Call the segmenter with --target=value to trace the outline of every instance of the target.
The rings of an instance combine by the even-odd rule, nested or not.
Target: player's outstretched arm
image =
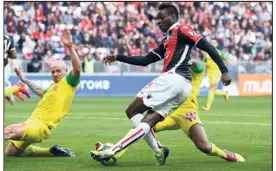
[[[27,79],[19,69],[15,68],[14,69],[15,73],[16,73],[20,80],[24,83],[36,94],[40,97],[42,97],[44,93],[43,94],[44,90],[43,89],[36,85],[32,82]]]
[[[218,66],[222,74],[222,81],[225,86],[229,85],[231,82],[230,75],[229,77],[228,70],[220,56],[215,47],[212,46],[205,38],[201,38],[197,44],[196,46],[200,49],[208,53],[209,55]]]
[[[72,63],[72,68],[73,68],[72,72],[72,76],[77,77],[79,77],[81,72],[81,64],[78,56],[73,46],[73,43],[72,36],[69,30],[68,29],[64,29],[63,32],[62,37],[61,35],[61,40],[64,45],[68,50],[70,54]]]
[[[112,54],[107,56],[103,58],[102,62],[107,65],[109,65],[115,61],[117,60],[118,61],[134,65],[144,66],[148,66],[147,65],[158,61],[164,58],[164,48],[162,43],[159,47],[154,50],[150,52],[145,56],[132,56],[118,55],[116,56]]]

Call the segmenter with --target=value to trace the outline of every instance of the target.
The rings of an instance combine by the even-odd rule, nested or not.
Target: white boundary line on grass
[[[208,114],[204,113],[206,114],[199,113],[201,117],[202,116],[212,116],[225,117],[223,116],[228,117],[267,117],[265,118],[270,117],[272,118],[272,112],[271,115],[263,114],[264,115],[258,114],[235,114],[237,115],[233,114]],[[123,112],[119,113],[121,112],[78,112],[74,111],[74,113],[91,115],[94,114],[102,115],[115,114],[123,114],[125,117],[125,113]],[[8,113],[16,113],[14,112],[5,111],[6,115],[7,116],[11,115]],[[24,112],[22,112],[28,114],[30,113]],[[72,113],[71,111],[70,113]]]
[[[264,126],[272,126],[272,124],[266,123],[249,122],[239,122],[223,121],[211,121],[205,120],[204,119],[203,124],[207,123],[208,124],[219,124],[236,125],[247,125]],[[92,117],[86,116],[88,117],[80,116],[69,116],[65,119],[77,119],[94,120],[128,120],[127,118],[123,118],[109,117]],[[25,116],[12,115],[8,115],[8,117],[27,118],[26,119],[28,118]]]

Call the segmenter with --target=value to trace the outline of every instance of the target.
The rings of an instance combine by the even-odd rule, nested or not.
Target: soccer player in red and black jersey
[[[191,90],[191,76],[190,69],[191,63],[190,56],[196,47],[208,53],[218,66],[222,74],[222,78],[221,79],[224,85],[229,85],[231,81],[226,67],[215,48],[204,38],[193,30],[188,24],[178,24],[179,15],[177,7],[170,3],[161,3],[158,8],[158,12],[156,17],[157,23],[161,31],[167,34],[158,48],[150,52],[145,56],[108,55],[103,60],[104,64],[109,64],[117,60],[128,64],[146,66],[157,61],[164,59],[164,66],[162,72],[162,74],[147,85],[139,92],[133,102],[126,108],[126,113],[135,128],[129,131],[125,137],[115,144],[113,148],[103,151],[91,151],[90,153],[93,158],[101,162],[107,161],[115,156],[119,152],[138,140],[143,138],[154,151],[157,161],[157,165],[164,165],[169,153],[169,149],[161,146],[158,142],[152,129],[157,123],[161,121],[172,112],[189,97]],[[146,115],[142,114],[147,111]]]

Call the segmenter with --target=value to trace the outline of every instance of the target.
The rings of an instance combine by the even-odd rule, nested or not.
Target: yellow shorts
[[[176,130],[181,128],[187,136],[189,136],[189,132],[191,127],[196,124],[198,124],[202,125],[202,123],[199,117],[198,112],[194,109],[182,109],[180,108],[174,112],[170,115],[163,121],[158,123],[156,126],[156,132],[158,132],[166,130]]]
[[[210,72],[207,71],[208,78],[209,82],[209,84],[218,84],[221,78],[221,74],[220,71],[216,72],[214,72],[208,71]]]
[[[21,123],[25,125],[25,130],[23,135],[22,140],[18,141],[12,141],[15,146],[20,150],[23,151],[31,144],[36,143],[40,143],[44,140],[48,138],[50,135],[50,131],[47,125],[43,122],[39,120],[28,119],[23,123]]]

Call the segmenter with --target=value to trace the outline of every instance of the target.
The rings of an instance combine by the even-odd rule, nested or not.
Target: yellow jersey
[[[206,64],[208,74],[211,73],[217,72],[221,73],[218,66],[217,65],[212,59],[209,55],[210,54],[205,53],[207,54],[204,57],[204,61]],[[225,60],[229,57],[221,51],[217,49],[217,51],[223,60]]]
[[[42,98],[33,112],[29,119],[38,119],[48,125],[49,129],[57,126],[61,121],[68,113],[70,110],[72,101],[74,96],[77,89],[77,85],[79,84],[81,78],[72,76],[71,71],[68,75],[63,77],[60,81],[56,83],[52,83],[48,89],[44,94]]]
[[[200,91],[200,89],[201,83],[204,77],[204,68],[205,68],[203,63],[198,61],[196,61],[191,67],[192,84],[192,88],[191,93],[187,100],[182,104],[181,104],[179,108],[184,109],[188,108],[191,109],[191,108],[197,110],[198,110],[198,103],[197,96],[199,95]]]
[[[198,105],[199,107],[197,97],[199,95],[200,91],[200,89],[201,83],[204,77],[204,72],[197,73],[192,71],[191,73],[192,77],[192,89],[191,93],[189,97],[180,107],[183,108],[192,108],[196,110],[198,110]]]

